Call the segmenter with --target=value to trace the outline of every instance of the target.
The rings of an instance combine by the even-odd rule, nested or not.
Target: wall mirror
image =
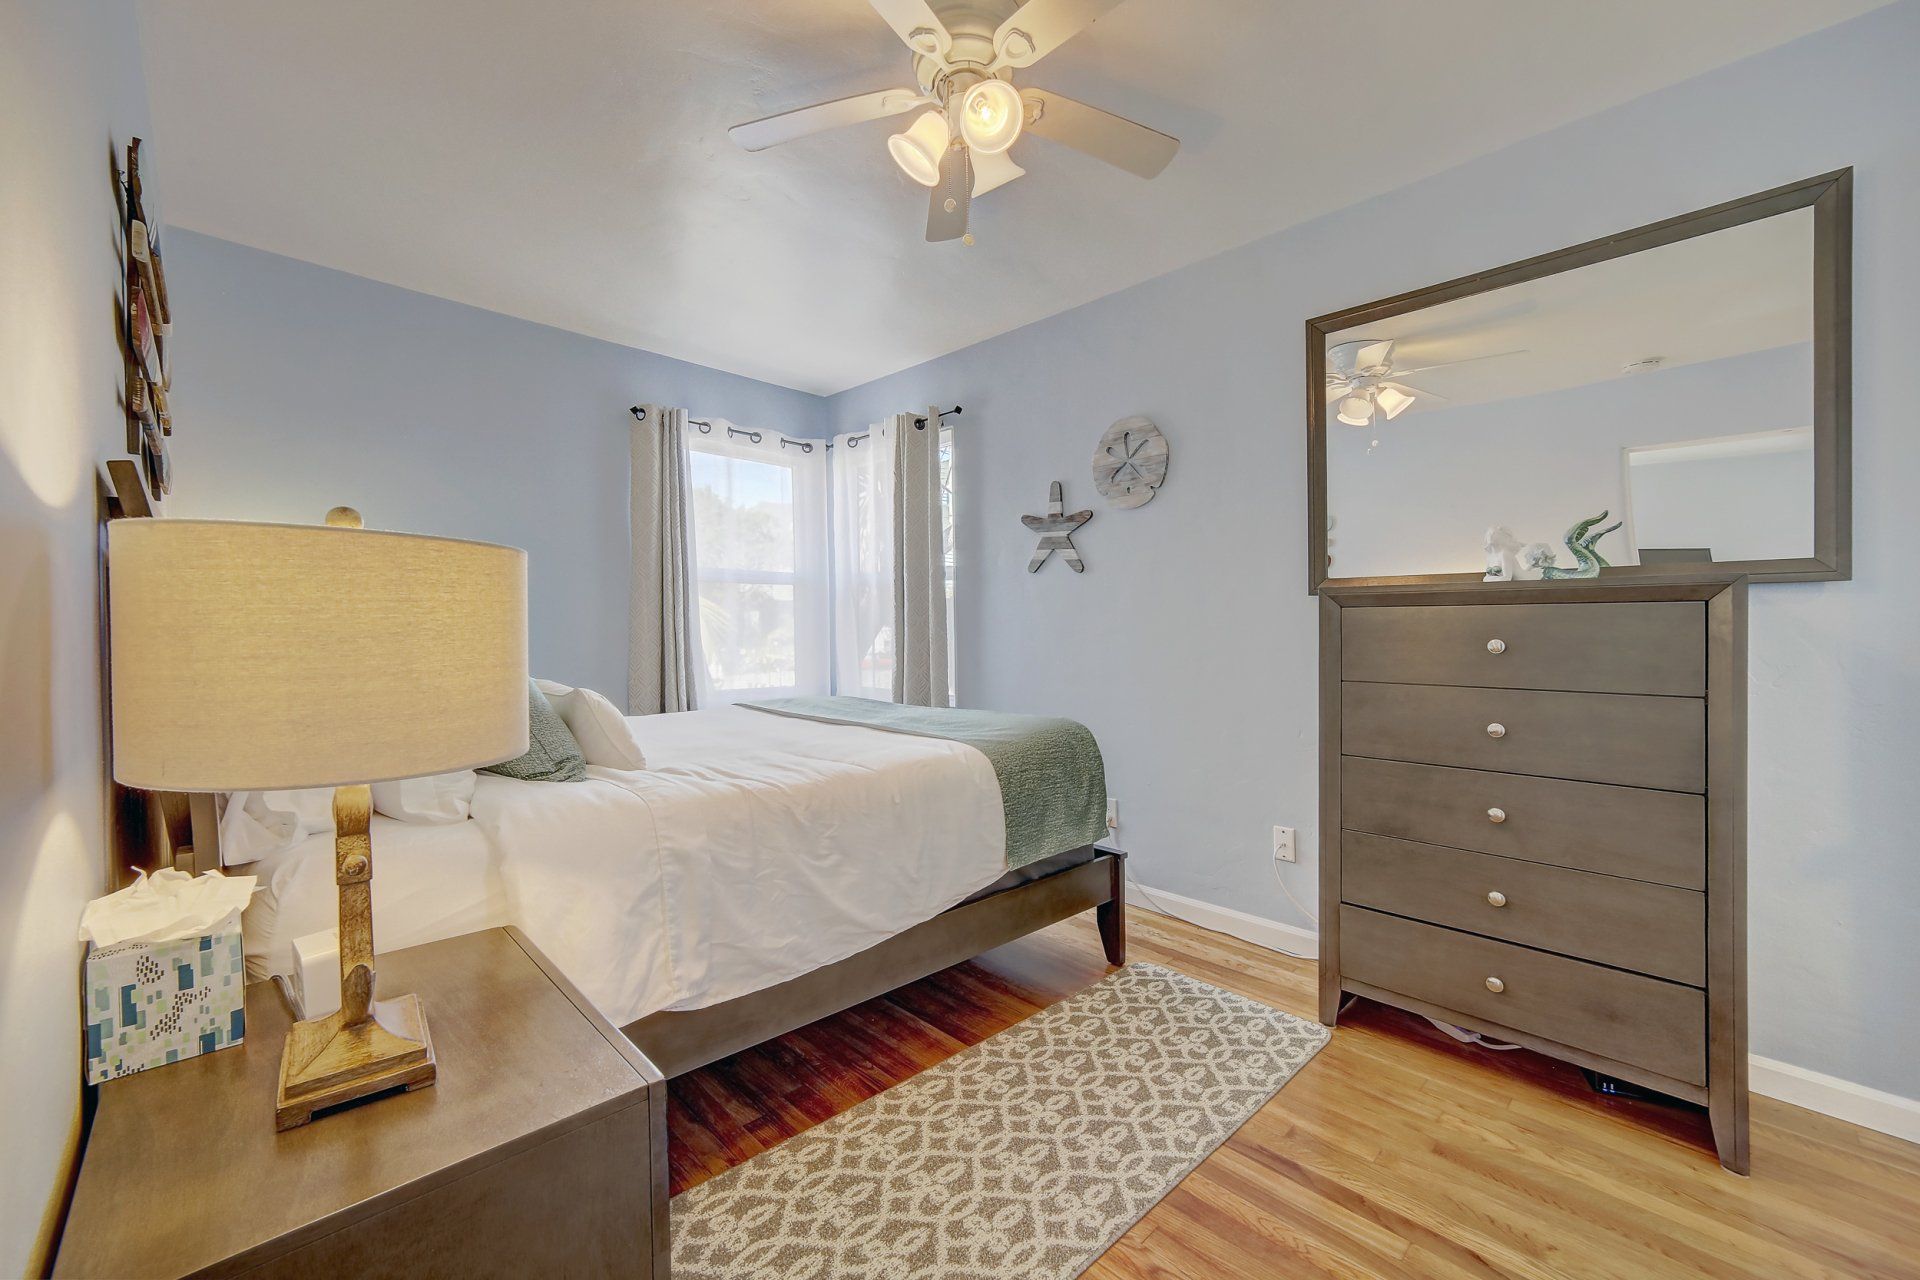
[[[1556,569],[1577,570],[1590,552],[1609,576],[1706,568],[1745,570],[1758,582],[1849,577],[1851,170],[1844,170],[1505,267],[1308,321],[1309,590],[1329,579],[1463,580],[1484,578],[1492,565],[1523,578],[1551,552]],[[1604,512],[1606,517],[1568,545],[1569,529]]]

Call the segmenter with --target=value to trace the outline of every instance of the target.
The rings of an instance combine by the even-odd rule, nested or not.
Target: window
[[[867,442],[881,434],[878,428],[829,453],[820,441],[810,453],[768,431],[756,445],[745,432],[714,419],[711,431],[689,436],[693,558],[699,605],[698,632],[702,661],[701,704],[834,692],[890,699],[894,666],[892,536],[893,480],[888,450]],[[954,573],[953,439],[943,428],[938,446],[950,690],[954,674]]]
[[[777,444],[777,433],[758,445],[726,435],[726,423],[715,419],[711,433],[692,435],[690,465],[694,554],[699,600],[699,633],[706,678],[700,691],[702,704],[826,692],[827,642],[824,449],[807,453]]]

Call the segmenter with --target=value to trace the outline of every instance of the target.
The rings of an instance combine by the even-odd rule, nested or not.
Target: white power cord
[[[1462,1043],[1474,1045],[1495,1051],[1509,1051],[1522,1047],[1496,1040],[1472,1031],[1427,1016],[1428,1021],[1444,1034]],[[1129,869],[1124,876],[1133,892],[1161,914],[1183,919],[1179,912],[1171,909],[1156,899],[1155,895],[1139,884]],[[1273,870],[1276,882],[1290,903],[1318,928],[1319,922],[1317,914],[1307,909],[1293,894],[1279,870],[1279,864],[1276,858],[1273,862]],[[1118,821],[1109,821],[1107,825],[1117,842]],[[1351,997],[1341,1008],[1341,1012],[1353,1001]],[[1304,959],[1289,952],[1280,953]]]
[[[1523,1047],[1495,1040],[1473,1031],[1440,1021],[1429,1016],[1425,1019],[1443,1033],[1459,1042],[1478,1046],[1494,1051],[1509,1051]],[[1129,868],[1125,875],[1126,882],[1136,894],[1161,914],[1181,918],[1179,913],[1165,906],[1135,880]],[[1318,915],[1304,907],[1293,894],[1279,870],[1279,864],[1276,858],[1272,864],[1276,882],[1290,903],[1318,928]],[[1118,821],[1109,821],[1107,825],[1117,842]],[[1356,997],[1351,997],[1341,1007],[1340,1012],[1344,1013],[1345,1009]],[[1282,954],[1295,955],[1283,950]]]
[[[1279,872],[1279,859],[1273,859],[1272,863],[1275,879],[1282,891],[1292,905],[1312,922],[1317,928],[1319,924],[1317,915],[1303,906],[1293,895],[1285,880]]]
[[[1132,891],[1158,913],[1177,919],[1185,919],[1181,912],[1167,906],[1135,879],[1129,867],[1125,873],[1125,879]],[[1277,865],[1275,871],[1276,879],[1290,902],[1318,927],[1318,917],[1305,909],[1293,896],[1283,880],[1279,879]],[[1262,943],[1266,948],[1296,959],[1313,959],[1309,956],[1304,956]],[[1107,826],[1117,845],[1118,822],[1110,819]]]
[[[1499,1041],[1426,1015],[1422,1015],[1435,1027],[1448,1036],[1462,1043],[1473,1045],[1496,1051],[1508,1051],[1518,1049],[1522,1046]]]
[[[1160,902],[1133,877],[1129,866],[1125,871],[1125,881],[1132,891],[1159,913],[1174,918],[1181,918],[1178,913]],[[1119,823],[1115,820],[1109,819],[1106,825],[1114,840],[1114,847],[1118,849],[1117,834]]]

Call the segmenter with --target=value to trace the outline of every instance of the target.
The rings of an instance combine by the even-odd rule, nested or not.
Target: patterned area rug
[[[1327,1041],[1327,1029],[1163,968],[1138,963],[674,1199],[670,1212],[675,1280],[1064,1280],[1077,1275],[1262,1106]]]

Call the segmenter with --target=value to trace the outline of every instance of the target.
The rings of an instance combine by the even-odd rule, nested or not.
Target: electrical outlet
[[[1109,830],[1117,831],[1119,825],[1118,810],[1118,802],[1116,798],[1110,796],[1107,801],[1106,812],[1106,825]]]
[[[1276,825],[1273,829],[1273,855],[1276,860],[1292,863],[1297,862],[1297,854],[1295,840],[1295,828]]]

